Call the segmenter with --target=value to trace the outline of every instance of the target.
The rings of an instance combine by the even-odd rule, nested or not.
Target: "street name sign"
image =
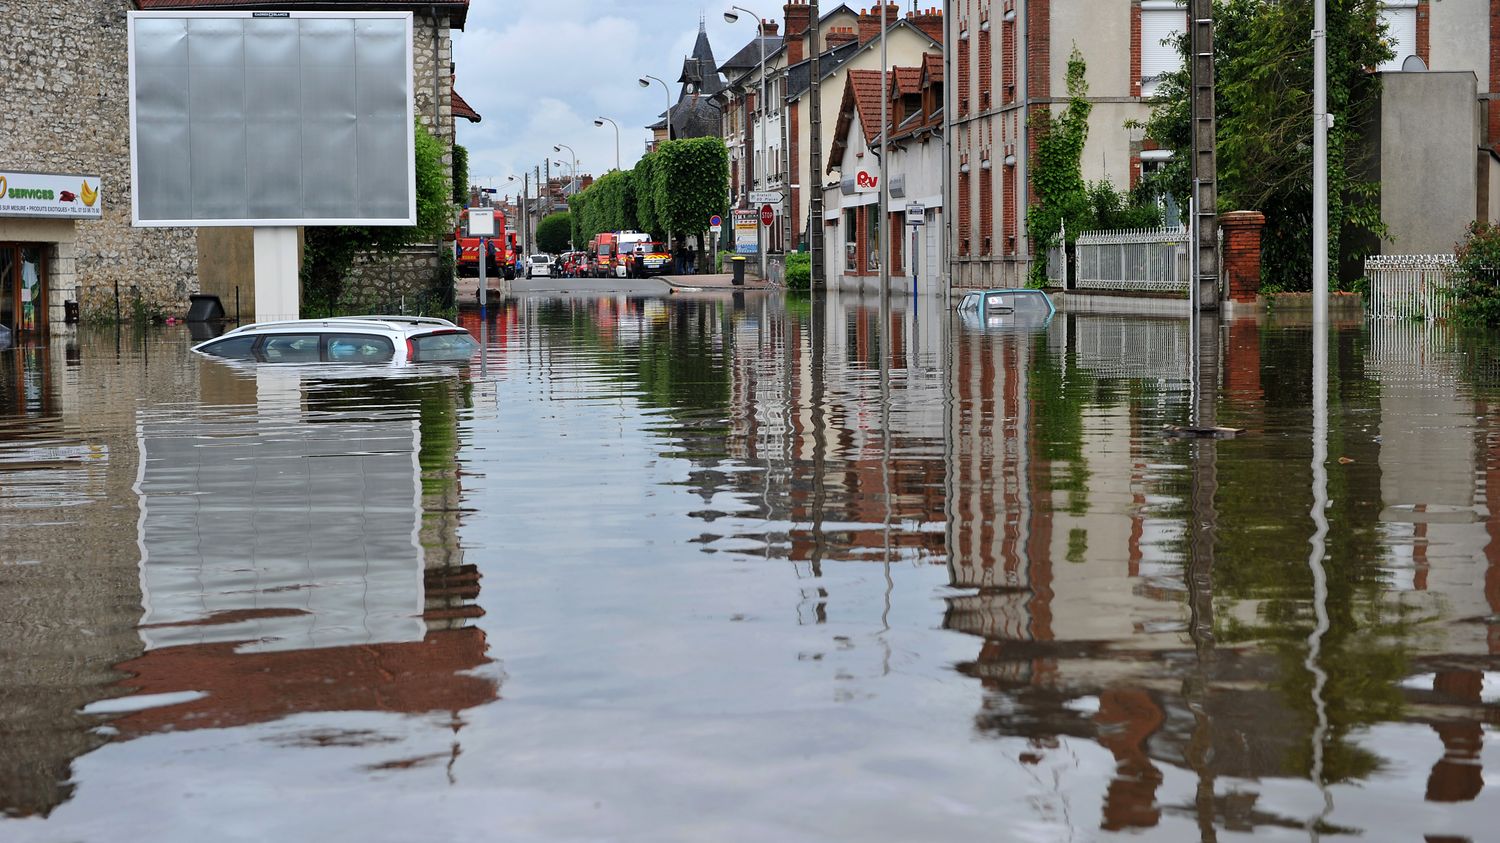
[[[749,195],[749,203],[753,205],[777,204],[783,201],[784,197],[779,191],[752,191]]]

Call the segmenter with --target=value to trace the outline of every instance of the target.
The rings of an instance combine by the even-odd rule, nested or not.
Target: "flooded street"
[[[523,295],[460,319],[486,347],[468,366],[238,366],[194,356],[187,328],[91,331],[0,353],[0,833],[4,841],[405,840],[428,834],[552,841],[1102,840],[1491,840],[1500,803],[1500,505],[1486,491],[1500,476],[1500,380],[1486,358],[1421,325],[1353,323],[1333,329],[1329,347],[1326,506],[1314,470],[1312,335],[1306,325],[1233,323],[1207,334],[1205,385],[1215,423],[1244,430],[1233,440],[1183,440],[1162,433],[1191,419],[1187,322],[1062,312],[1037,330],[965,324],[936,300],[897,300],[887,324],[875,298],[703,292],[656,297]]]

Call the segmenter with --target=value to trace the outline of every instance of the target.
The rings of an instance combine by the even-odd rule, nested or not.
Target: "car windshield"
[[[419,362],[460,362],[469,360],[478,348],[478,343],[467,332],[451,331],[412,337],[412,344],[415,352],[414,361]]]
[[[547,263],[551,261],[550,255],[540,254],[536,254],[531,257],[532,263]]]

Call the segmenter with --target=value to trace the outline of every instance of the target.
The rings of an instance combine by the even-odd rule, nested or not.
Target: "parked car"
[[[354,363],[396,365],[419,363],[469,361],[479,345],[467,331],[446,320],[436,318],[371,315],[367,316],[296,320],[249,324],[195,346],[192,351],[216,358],[263,363]]]
[[[539,276],[546,277],[552,277],[552,257],[545,253],[537,253],[529,256],[527,260],[525,274],[528,279]]]

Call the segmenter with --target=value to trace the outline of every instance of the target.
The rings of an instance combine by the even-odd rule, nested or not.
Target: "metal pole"
[[[770,184],[764,170],[768,167],[770,158],[766,139],[767,135],[766,123],[768,118],[766,95],[765,36],[765,26],[756,15],[756,24],[759,30],[760,60],[760,116],[761,154],[765,163],[758,173],[766,185]],[[760,274],[762,283],[766,282],[768,275],[768,263],[767,248],[769,241],[767,227],[763,224],[758,227],[760,258]]]
[[[807,183],[801,189],[809,191],[809,210],[807,223],[809,235],[810,289],[817,291],[826,287],[823,224],[821,127],[821,88],[819,50],[820,39],[819,0],[809,0],[810,26],[809,30],[810,80],[808,95],[809,103],[809,169]]]
[[[487,252],[488,238],[482,235],[479,239],[479,243],[478,300],[480,308],[481,319],[486,318],[487,300]]]
[[[1328,169],[1328,135],[1330,119],[1327,104],[1327,65],[1326,0],[1314,0],[1315,16],[1313,36],[1314,56],[1314,103],[1313,272],[1312,287],[1314,325],[1323,325],[1327,323],[1329,238],[1327,179]]]
[[[888,325],[889,319],[890,248],[889,215],[887,144],[889,121],[889,96],[887,40],[887,14],[889,3],[885,0],[881,0],[880,10],[880,60],[881,102],[879,135],[878,230],[880,301],[883,322]]]

